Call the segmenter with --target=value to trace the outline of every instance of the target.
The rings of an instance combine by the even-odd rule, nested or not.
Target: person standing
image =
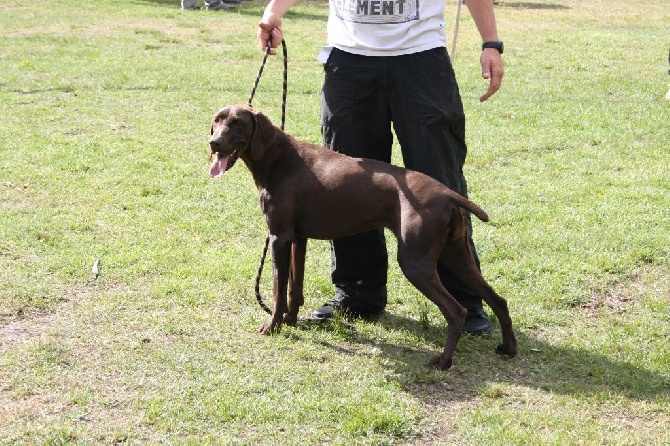
[[[467,184],[462,172],[466,156],[464,111],[454,72],[447,52],[444,14],[445,0],[330,0],[326,42],[317,58],[323,64],[325,72],[321,104],[322,139],[325,147],[351,156],[370,158],[390,162],[394,130],[399,142],[405,167],[431,176],[467,198]],[[383,312],[387,303],[387,277],[388,261],[383,229],[331,241],[333,298],[312,313],[317,318],[331,318],[335,309],[358,316],[373,317]],[[499,90],[504,73],[502,59],[503,45],[498,36],[492,0],[467,0],[467,4],[483,42],[480,60],[483,78],[489,80],[488,89],[479,99],[485,101]],[[445,287],[468,311],[463,331],[473,334],[483,334],[491,329],[490,321],[482,306],[482,300],[439,264],[438,271]],[[271,55],[283,39],[282,16],[297,0],[271,0],[265,10],[257,31],[259,45],[264,51],[271,37]],[[479,262],[472,236],[472,226],[468,215],[469,241],[478,266]]]

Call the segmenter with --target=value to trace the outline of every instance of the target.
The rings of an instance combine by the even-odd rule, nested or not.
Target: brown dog
[[[394,233],[398,242],[398,262],[406,278],[421,292],[438,306],[448,323],[447,337],[443,353],[430,360],[429,365],[443,370],[451,366],[453,352],[460,337],[467,312],[442,285],[436,269],[438,260],[466,284],[489,305],[499,320],[504,340],[497,348],[498,353],[513,356],[517,353],[517,344],[506,301],[493,290],[484,279],[476,265],[467,240],[465,215],[461,209],[466,209],[483,221],[489,220],[487,214],[473,203],[426,175],[376,160],[354,158],[296,139],[273,125],[267,117],[245,105],[234,105],[224,108],[215,115],[212,124],[210,143],[212,162],[209,175],[218,177],[231,167],[239,157],[246,163],[259,190],[261,208],[269,227],[274,271],[274,308],[271,320],[260,329],[260,333],[269,334],[280,329],[282,323],[295,324],[303,301],[304,265],[307,239],[334,239],[385,226]],[[287,284],[290,288],[287,302]]]

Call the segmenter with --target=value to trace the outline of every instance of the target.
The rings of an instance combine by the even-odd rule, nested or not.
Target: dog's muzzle
[[[212,152],[212,155],[214,158],[210,166],[210,176],[214,178],[218,177],[224,173],[228,170],[233,167],[239,156],[242,150],[237,148],[232,154],[228,155],[221,155],[220,153],[216,153]]]

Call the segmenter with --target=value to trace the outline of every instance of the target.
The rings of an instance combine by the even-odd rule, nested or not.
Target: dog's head
[[[267,145],[269,145],[275,130],[268,118],[246,105],[232,105],[224,108],[217,112],[212,121],[210,143],[210,159],[213,158],[210,170],[210,177],[218,177],[230,169],[241,155],[248,150],[250,158],[256,160],[261,158]]]

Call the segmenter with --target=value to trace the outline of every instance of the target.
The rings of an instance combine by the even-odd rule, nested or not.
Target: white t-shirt
[[[445,0],[330,0],[327,30],[327,41],[318,58],[324,64],[333,47],[355,54],[370,56],[392,56],[408,54],[446,46],[446,37],[444,16]]]

